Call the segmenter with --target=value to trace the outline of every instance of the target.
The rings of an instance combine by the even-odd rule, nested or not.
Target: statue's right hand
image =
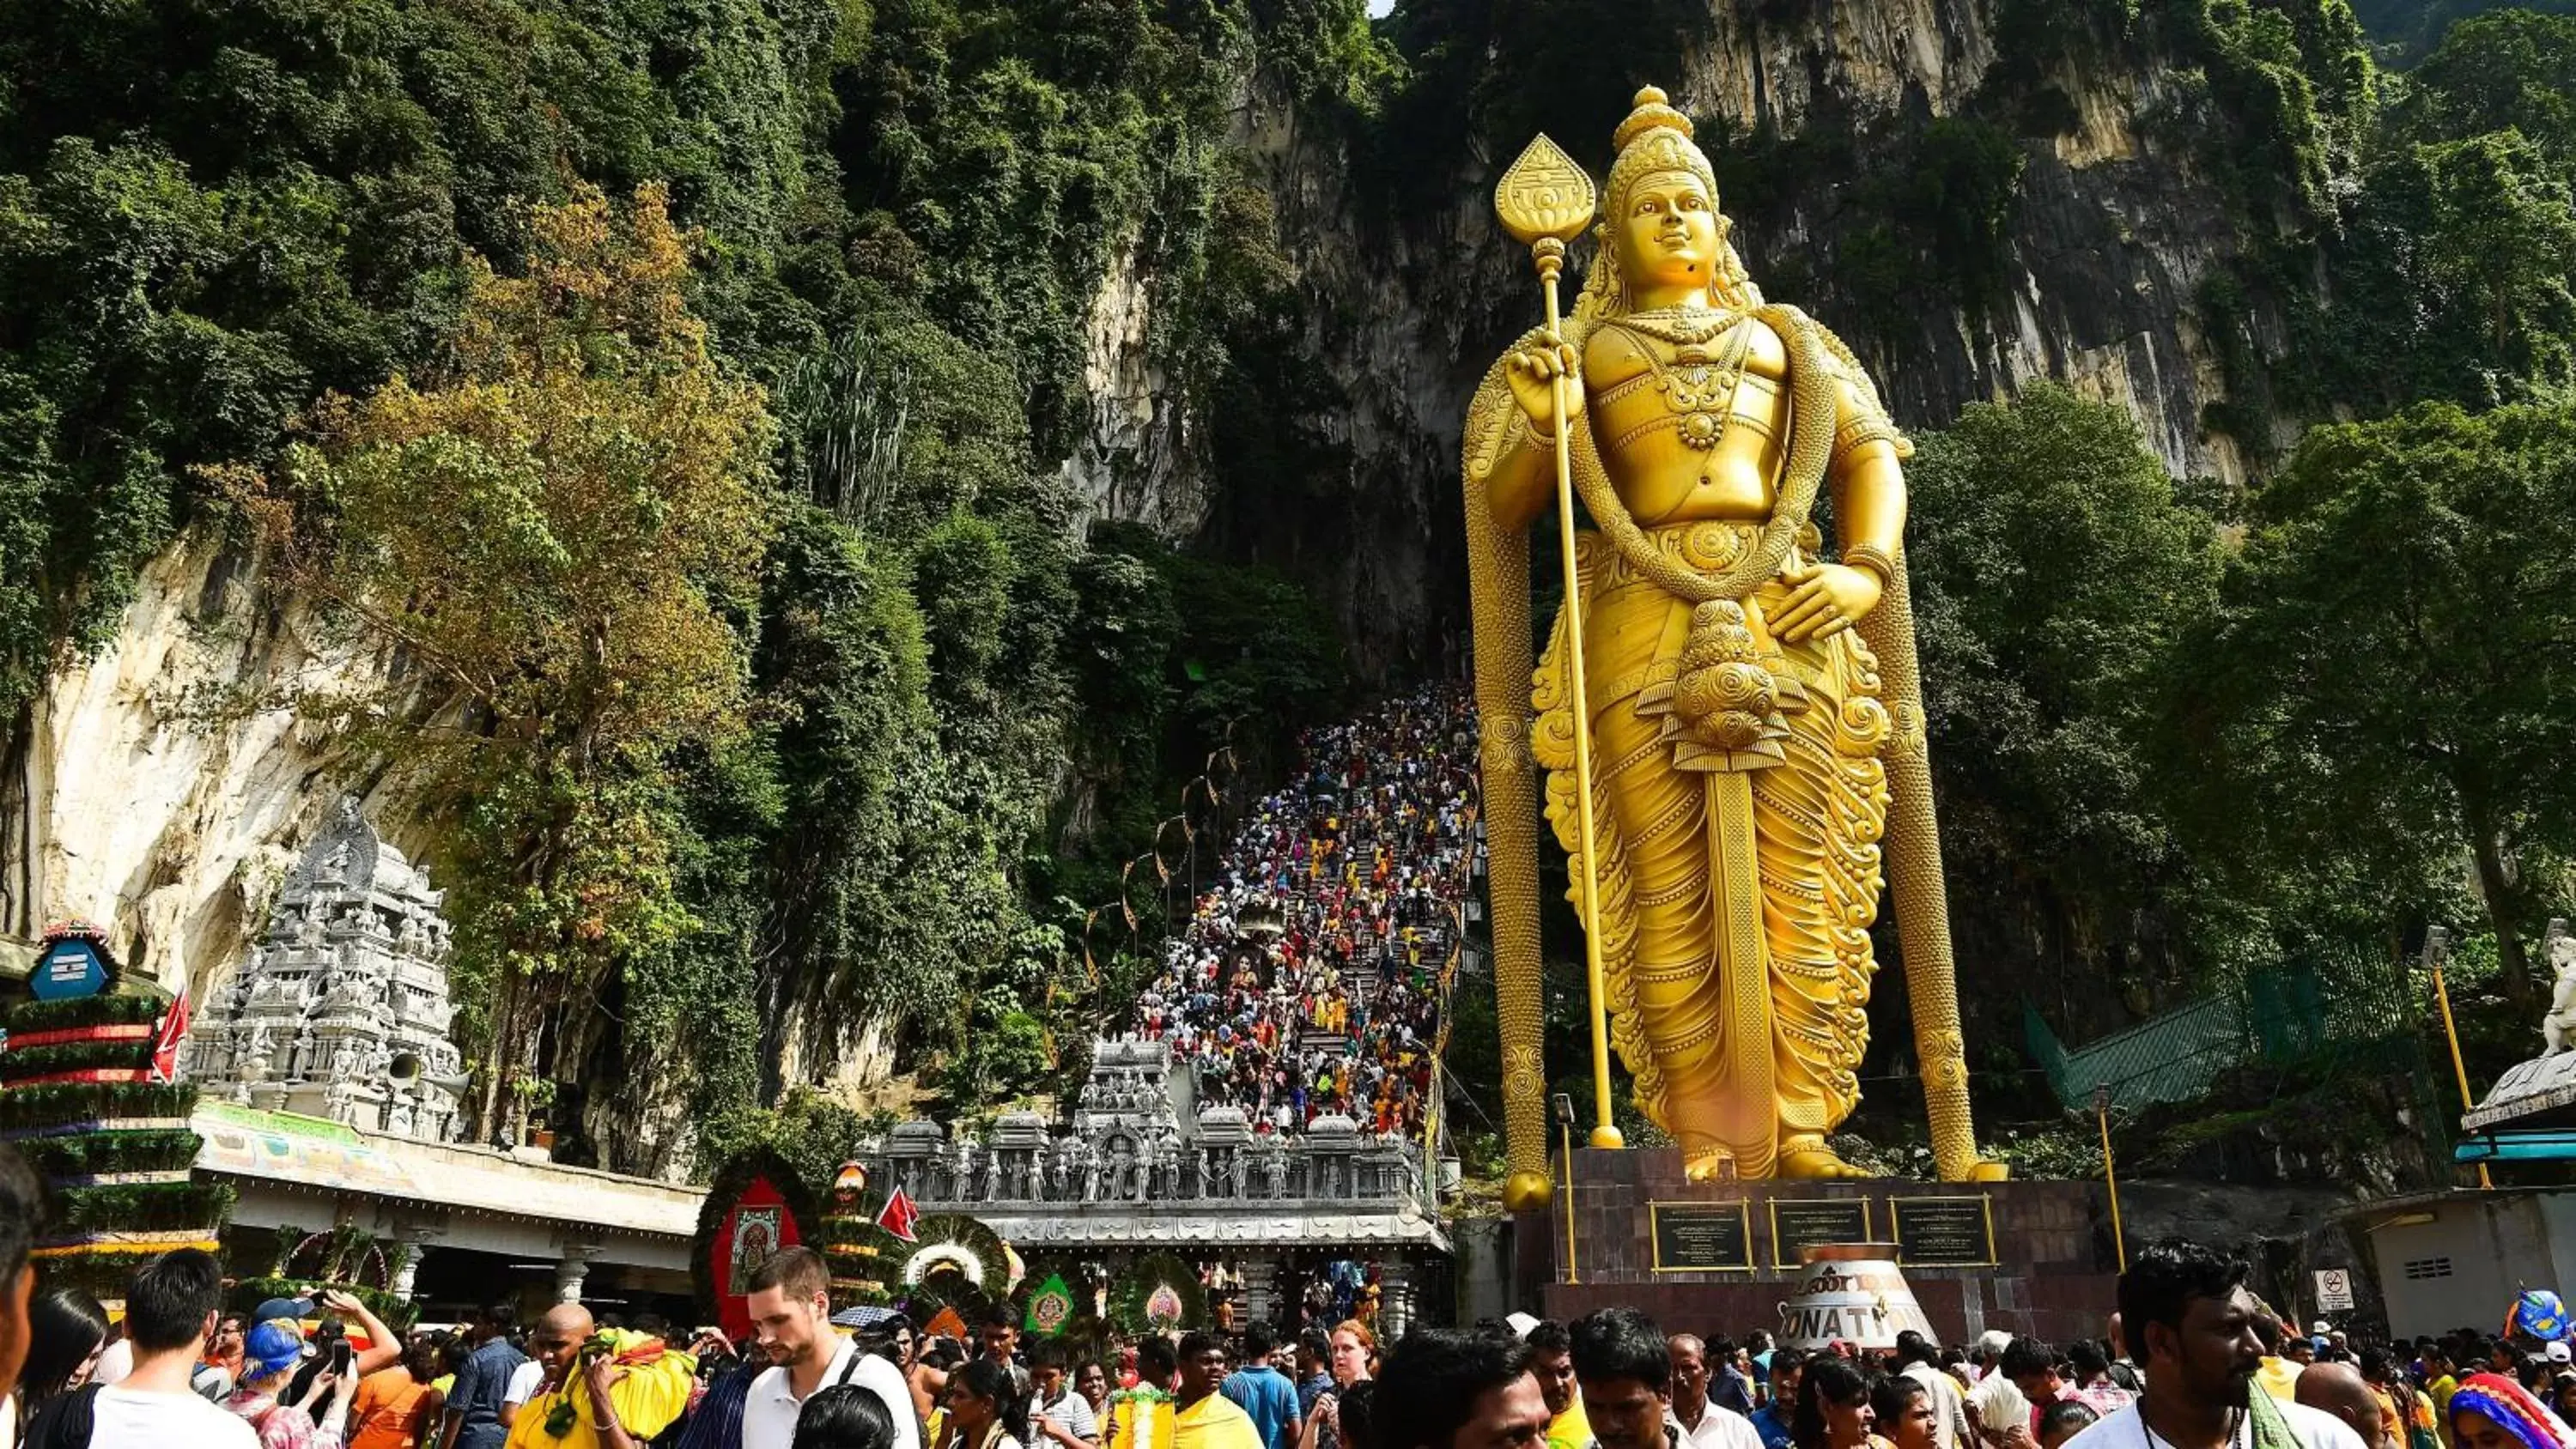
[[[1558,431],[1554,381],[1560,377],[1566,379],[1568,398],[1579,401],[1581,397],[1578,354],[1570,343],[1549,344],[1542,340],[1511,353],[1504,373],[1515,399],[1538,436],[1552,440]]]

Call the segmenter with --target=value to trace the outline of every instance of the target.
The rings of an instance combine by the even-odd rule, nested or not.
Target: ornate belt
[[[1698,572],[1714,574],[1732,567],[1757,541],[1763,525],[1754,521],[1702,520],[1644,529],[1645,538],[1662,554]],[[1598,535],[1587,531],[1579,540],[1592,565],[1591,588],[1600,592],[1647,581],[1629,560]],[[1820,545],[1820,537],[1812,526],[1801,531],[1800,550],[1811,550]],[[1799,562],[1795,553],[1783,566]]]

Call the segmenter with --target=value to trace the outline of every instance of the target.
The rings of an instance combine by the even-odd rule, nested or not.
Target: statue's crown
[[[1669,105],[1667,93],[1660,88],[1648,85],[1635,92],[1632,112],[1618,127],[1614,135],[1614,151],[1623,151],[1633,142],[1650,131],[1660,129],[1676,130],[1684,139],[1694,135],[1694,125],[1685,114]]]
[[[1616,156],[1605,185],[1608,216],[1624,212],[1628,188],[1641,177],[1666,170],[1687,170],[1699,177],[1715,201],[1716,179],[1710,160],[1692,139],[1694,127],[1687,115],[1670,105],[1664,90],[1649,85],[1636,92],[1634,109],[1615,131]]]

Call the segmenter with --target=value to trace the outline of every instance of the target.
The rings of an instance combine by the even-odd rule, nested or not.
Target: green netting
[[[2097,1088],[2108,1087],[2114,1110],[2131,1111],[2157,1102],[2190,1100],[2204,1094],[2214,1076],[2243,1058],[2243,1012],[2232,994],[2204,999],[2072,1051],[2064,1049],[2033,1006],[2025,1005],[2025,1029],[2030,1045],[2061,1101],[2071,1110],[2089,1110]]]
[[[2025,1033],[2030,1049],[2068,1110],[2090,1111],[2097,1090],[2107,1090],[2112,1110],[2126,1113],[2160,1102],[2185,1102],[2204,1096],[2217,1075],[2242,1064],[2382,1071],[2394,1060],[2384,1050],[2394,1041],[2406,1040],[2411,1063],[2414,1013],[2399,971],[2387,963],[2346,957],[2323,964],[2295,961],[2251,975],[2244,982],[2078,1048],[2065,1048],[2034,1007],[2025,1002]]]

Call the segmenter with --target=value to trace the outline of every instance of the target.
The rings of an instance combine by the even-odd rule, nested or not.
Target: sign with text
[[[1649,1207],[1655,1272],[1723,1271],[1749,1271],[1755,1266],[1748,1204],[1742,1201],[1715,1203],[1651,1203]]]
[[[2314,1274],[2316,1305],[2319,1312],[2339,1312],[2352,1311],[2356,1306],[2350,1270],[2337,1268],[2317,1270]]]
[[[1980,1195],[1972,1197],[1894,1197],[1890,1199],[1900,1263],[1907,1266],[1942,1267],[1990,1266],[1996,1262],[1989,1198]]]
[[[1800,1250],[1811,1245],[1871,1242],[1869,1202],[1864,1198],[1789,1200],[1775,1198],[1768,1201],[1774,1264],[1783,1267],[1796,1267],[1803,1261]]]

